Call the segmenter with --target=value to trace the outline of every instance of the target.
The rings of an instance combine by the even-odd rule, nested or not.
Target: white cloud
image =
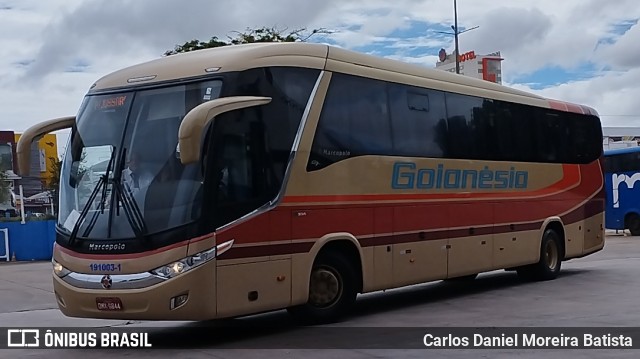
[[[632,69],[640,66],[640,46],[638,46],[638,41],[640,38],[640,24],[637,23],[631,26],[629,30],[621,36],[615,39],[615,43],[601,45],[595,53],[597,62],[604,66],[609,65],[618,69]]]
[[[599,113],[605,126],[640,126],[640,103],[637,99],[640,92],[640,68],[635,68],[626,72],[614,72],[602,74],[592,79],[570,82],[541,90],[532,90],[527,86],[516,84],[511,84],[512,87],[519,88],[527,91],[534,92],[546,97],[564,100],[577,103],[586,104],[596,109]]]
[[[312,2],[292,0],[273,0],[269,2],[242,0],[199,0],[181,1],[159,0],[116,0],[108,1],[86,0],[0,0],[0,128],[21,131],[43,119],[75,114],[85,92],[96,79],[116,69],[160,56],[175,45],[195,38],[205,40],[213,36],[224,38],[234,30],[260,26],[327,28],[338,31],[329,38],[345,48],[364,46],[388,57],[433,67],[437,59],[437,48],[444,47],[451,53],[454,37],[435,34],[434,30],[447,30],[453,23],[453,1],[433,0],[397,0],[392,4],[385,0],[333,0]],[[636,115],[603,117],[604,125],[640,125],[640,102],[635,99],[640,91],[640,46],[640,26],[634,25],[624,34],[620,34],[620,24],[633,24],[640,18],[640,8],[635,0],[620,0],[605,2],[598,0],[540,0],[536,1],[488,0],[458,0],[459,28],[480,27],[460,35],[461,51],[474,50],[478,53],[501,51],[503,58],[503,78],[514,86],[563,100],[579,102],[594,107],[603,115]],[[575,70],[588,62],[596,64],[597,77],[583,80],[562,80],[566,82],[537,92],[525,84],[514,84],[514,79],[549,66],[556,66]],[[404,35],[417,20],[432,24],[408,36],[397,36],[400,29]],[[64,72],[79,65],[83,72]],[[532,82],[546,82],[546,78],[527,78]]]
[[[31,77],[37,77],[63,68],[77,57],[85,53],[101,56],[139,57],[140,53],[148,54],[151,49],[158,56],[175,45],[194,38],[207,39],[215,35],[224,38],[233,31],[243,31],[246,27],[287,25],[291,28],[301,27],[322,13],[333,1],[328,1],[306,4],[292,0],[276,0],[268,2],[256,2],[229,0],[191,0],[187,3],[169,0],[113,0],[109,1],[86,1],[58,21],[49,24],[45,30],[42,44],[33,64],[26,74]]]
[[[407,56],[397,55],[388,55],[384,57],[391,59],[397,60],[413,64],[422,65],[426,67],[430,67],[432,68],[436,66],[432,65],[438,61],[438,56],[430,55]]]

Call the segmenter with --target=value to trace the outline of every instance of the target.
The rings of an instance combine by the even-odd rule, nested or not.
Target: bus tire
[[[306,304],[288,308],[288,311],[296,320],[305,324],[318,324],[329,323],[337,321],[347,314],[355,302],[358,290],[356,284],[358,282],[355,271],[350,263],[344,256],[332,251],[319,254],[314,263],[309,280],[309,298]]]
[[[639,214],[632,213],[627,216],[626,222],[626,226],[629,230],[632,236],[640,236],[640,216],[637,215]]]
[[[538,262],[534,264],[522,267],[517,269],[518,276],[523,279],[537,281],[551,280],[556,279],[561,269],[562,257],[562,248],[561,237],[554,229],[545,229],[541,243],[540,254],[540,258]]]

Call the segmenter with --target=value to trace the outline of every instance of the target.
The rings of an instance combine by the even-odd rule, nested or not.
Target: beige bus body
[[[437,231],[418,233],[398,233],[386,224],[394,215],[412,216],[408,210],[380,206],[407,202],[400,199],[380,199],[393,194],[385,177],[370,177],[368,182],[356,184],[348,178],[358,173],[371,173],[372,169],[390,171],[391,161],[387,158],[368,156],[345,160],[321,171],[309,172],[305,169],[325,98],[333,73],[339,72],[374,79],[546,108],[578,109],[583,113],[597,116],[596,111],[587,107],[558,102],[489,82],[319,44],[299,43],[237,45],[169,56],[117,71],[100,79],[91,87],[90,92],[112,89],[126,89],[134,85],[162,83],[269,66],[291,66],[317,69],[321,72],[307,105],[294,149],[296,154],[287,170],[287,178],[277,201],[199,240],[142,255],[104,256],[83,256],[56,245],[53,260],[65,269],[66,277],[53,274],[55,294],[60,308],[65,315],[75,317],[147,320],[202,320],[246,315],[302,305],[309,300],[310,279],[317,255],[328,245],[348,251],[360,283],[358,291],[362,293],[534,264],[542,261],[541,242],[546,230],[551,228],[561,233],[563,242],[555,256],[561,260],[584,256],[600,250],[604,247],[603,212],[564,222],[600,192],[601,187],[583,198],[571,208],[564,208],[554,215],[524,223],[493,223],[489,214],[485,227],[452,228],[444,224],[447,233],[438,239],[385,243],[383,238],[406,235],[435,236]],[[230,251],[243,249],[259,251],[262,246],[303,246],[306,250],[210,261],[195,269],[168,280],[161,280],[150,274],[150,270],[230,242],[217,233],[252,224],[261,216],[279,223],[290,223],[291,236],[279,242],[239,241],[232,242]],[[371,230],[369,234],[359,235],[339,230],[308,238],[295,236],[297,229],[314,224],[314,217],[327,202],[316,198],[340,198],[341,195],[364,198],[330,201],[336,212],[343,206],[356,206],[360,210],[343,210],[347,220],[364,222]],[[472,212],[510,210],[493,203],[470,204],[461,199],[445,205],[437,198],[419,198],[411,202],[413,206],[427,206],[440,216],[433,219],[445,223],[450,216],[464,216]],[[214,111],[208,104],[181,128],[180,135],[187,162],[198,160],[201,149],[199,140],[206,122],[225,110]],[[540,191],[563,178],[562,164],[523,164],[534,175],[531,180],[531,192]],[[112,276],[113,288],[108,290],[101,286],[104,275],[86,273],[90,263],[121,263],[123,271]],[[119,297],[124,305],[123,311],[101,311],[96,308],[96,297]],[[53,128],[71,127],[68,118],[59,126],[46,126],[20,139],[19,148]],[[482,161],[444,160],[480,170],[486,163]],[[524,195],[522,201],[537,201],[544,206],[548,194]],[[270,100],[262,98],[244,98],[246,106],[258,106]],[[182,295],[188,295],[185,303],[172,310],[170,303]],[[434,165],[434,159],[412,159],[426,166]],[[510,225],[512,229],[494,233],[492,227]],[[227,111],[242,107],[231,102]],[[371,193],[380,196],[369,200]],[[486,234],[475,234],[485,228]]]

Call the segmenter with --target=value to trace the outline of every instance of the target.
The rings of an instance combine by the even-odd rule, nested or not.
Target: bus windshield
[[[87,96],[82,104],[76,125],[69,140],[61,170],[59,227],[73,238],[110,239],[126,239],[159,232],[192,222],[198,216],[202,179],[198,165],[182,165],[179,159],[178,132],[182,119],[194,107],[219,96],[222,82],[218,80],[208,80],[202,82],[136,91]]]

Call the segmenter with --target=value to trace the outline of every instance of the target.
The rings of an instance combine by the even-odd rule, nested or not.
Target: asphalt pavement
[[[640,294],[640,238],[611,234],[607,238],[604,250],[588,257],[564,262],[560,277],[553,281],[529,283],[520,281],[513,272],[498,271],[482,274],[472,283],[463,286],[442,282],[436,282],[360,296],[353,314],[343,322],[319,328],[330,333],[331,328],[379,328],[362,334],[370,336],[368,343],[393,340],[399,343],[414,343],[423,338],[412,338],[413,332],[393,328],[466,327],[634,327],[640,320],[637,304]],[[152,326],[162,330],[163,341],[176,343],[178,349],[153,350],[62,349],[46,350],[22,349],[0,350],[0,358],[26,357],[37,358],[80,358],[89,355],[93,358],[109,358],[113,356],[157,357],[222,358],[303,357],[307,359],[328,357],[355,358],[393,357],[400,358],[434,357],[533,358],[547,357],[580,358],[637,357],[640,353],[634,350],[525,350],[513,349],[489,350],[469,349],[453,350],[417,349],[344,349],[340,350],[266,349],[261,348],[295,348],[309,340],[307,332],[297,328],[285,311],[281,311],[227,321],[238,328],[233,334],[211,331],[211,323],[167,322],[147,322],[66,318],[58,309],[53,295],[50,262],[0,264],[0,327],[124,327],[131,328]],[[314,333],[314,340],[331,340],[330,335],[323,339],[321,331]],[[317,347],[331,347],[326,341]]]

